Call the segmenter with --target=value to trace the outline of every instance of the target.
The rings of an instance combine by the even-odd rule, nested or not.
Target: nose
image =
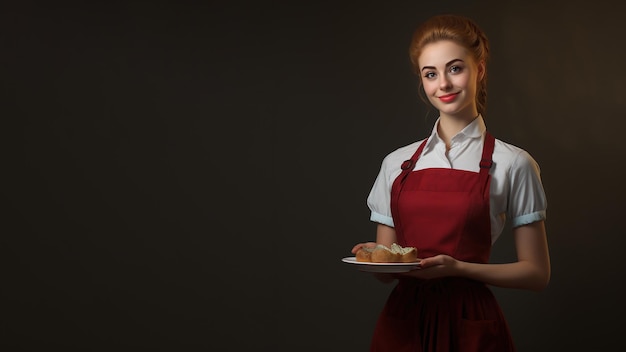
[[[452,86],[451,82],[448,76],[446,75],[440,75],[440,80],[439,85],[440,83],[440,89],[445,91],[451,88]]]

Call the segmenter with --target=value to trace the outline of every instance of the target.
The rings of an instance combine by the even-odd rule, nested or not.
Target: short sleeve
[[[547,201],[540,175],[540,169],[538,163],[534,160],[530,154],[522,150],[517,156],[510,169],[510,184],[509,205],[508,214],[511,219],[513,228],[546,219],[546,215]]]
[[[379,223],[392,227],[394,226],[393,220],[390,207],[391,187],[391,180],[388,171],[389,155],[383,161],[378,175],[368,196],[367,200],[367,204],[371,212],[370,220]]]

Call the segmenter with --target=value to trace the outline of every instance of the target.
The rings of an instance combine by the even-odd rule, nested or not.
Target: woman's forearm
[[[494,286],[507,288],[524,289],[536,291],[540,291],[546,287],[550,278],[550,270],[526,261],[518,261],[520,262],[501,264],[481,264],[465,262],[458,262],[457,268],[459,275]]]

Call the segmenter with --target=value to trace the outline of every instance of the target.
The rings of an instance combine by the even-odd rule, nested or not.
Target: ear
[[[486,66],[484,60],[483,60],[479,62],[477,66],[478,70],[478,82],[482,81],[485,76],[486,72]]]

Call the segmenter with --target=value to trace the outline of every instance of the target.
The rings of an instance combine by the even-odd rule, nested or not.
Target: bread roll
[[[374,247],[361,247],[356,253],[356,260],[360,262],[389,263],[405,262],[406,263],[417,261],[417,249],[414,247],[403,247],[395,243],[393,243],[390,248],[381,244]]]
[[[356,260],[359,262],[371,262],[371,255],[374,248],[366,247],[361,247],[356,253]]]
[[[401,258],[400,254],[391,250],[390,248],[383,245],[377,245],[372,253],[371,258],[371,262],[378,263],[388,263],[399,262]]]
[[[394,242],[391,247],[391,250],[396,252],[400,254],[400,262],[406,262],[404,263],[414,262],[418,260],[417,255],[417,249],[414,247],[402,247],[398,245]]]

